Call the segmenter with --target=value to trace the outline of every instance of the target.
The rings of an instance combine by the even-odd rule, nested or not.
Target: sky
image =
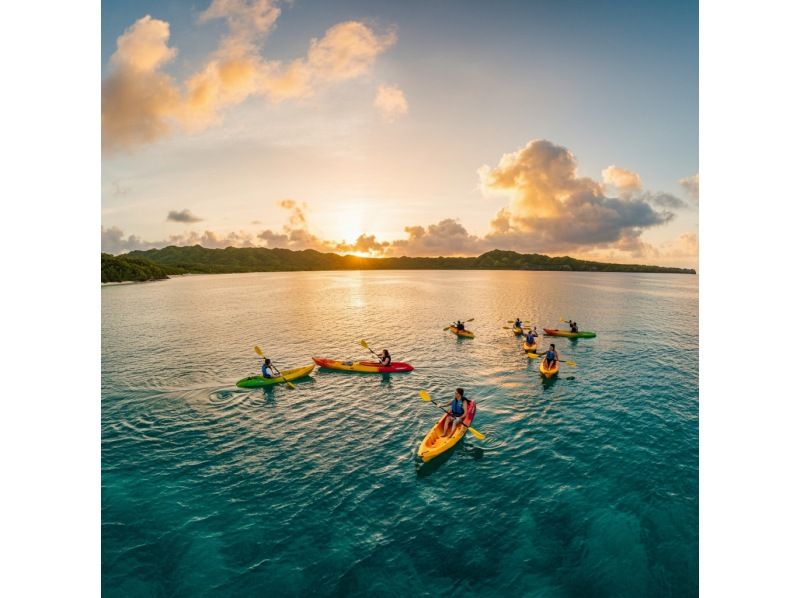
[[[203,0],[102,2],[102,249],[112,253],[170,245],[286,247],[373,256],[420,255],[476,255],[495,248],[623,262],[697,267],[698,185],[698,13],[697,2],[551,1],[502,2],[342,0]]]

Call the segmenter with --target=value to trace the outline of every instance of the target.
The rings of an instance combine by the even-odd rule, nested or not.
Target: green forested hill
[[[101,252],[101,282],[145,281],[163,279],[167,278],[169,274],[179,274],[187,272],[181,269],[167,266],[158,265],[149,260],[132,257],[128,255],[114,256]]]
[[[314,250],[294,251],[286,249],[252,248],[209,249],[196,245],[185,247],[172,246],[144,251],[136,251],[114,258],[104,253],[104,282],[106,275],[105,259],[125,260],[127,269],[139,276],[151,273],[147,265],[162,267],[164,276],[158,275],[158,270],[153,270],[150,279],[164,277],[168,274],[188,273],[220,273],[278,271],[405,269],[483,269],[617,272],[696,273],[693,269],[595,262],[575,259],[570,257],[553,257],[537,254],[522,254],[511,251],[492,250],[477,257],[365,258],[318,252]],[[124,267],[114,263],[114,271],[109,263],[109,275],[124,275],[119,269]],[[124,280],[142,280],[142,278],[124,278]]]

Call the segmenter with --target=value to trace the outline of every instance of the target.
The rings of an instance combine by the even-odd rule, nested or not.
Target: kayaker
[[[571,332],[576,333],[578,332],[578,327],[577,322],[573,322],[572,320],[569,320],[570,330]]]
[[[265,378],[272,378],[279,375],[279,374],[275,367],[271,364],[271,360],[265,357],[264,362],[261,366],[262,376]]]
[[[463,322],[459,320],[457,320],[456,326],[455,326],[458,331],[463,331],[465,330],[465,326]]]
[[[560,360],[559,356],[554,344],[550,344],[550,349],[545,353],[544,363],[546,368],[550,369],[554,367],[556,362]]]
[[[525,338],[525,342],[529,345],[533,345],[536,344],[536,339],[538,335],[536,331],[536,327],[532,328],[534,329],[530,329]]]
[[[446,418],[443,428],[443,436],[449,436],[453,434],[457,428],[463,421],[471,401],[465,397],[463,388],[457,388],[448,413],[449,417]]]
[[[517,318],[514,324],[514,327],[517,328],[522,328],[523,326],[522,321],[518,318]]]
[[[387,367],[391,366],[391,357],[387,349],[383,349],[381,356],[379,357],[379,361],[381,365],[382,366]]]

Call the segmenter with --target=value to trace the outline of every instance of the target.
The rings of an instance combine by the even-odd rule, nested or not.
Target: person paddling
[[[458,426],[462,423],[470,405],[471,401],[465,397],[463,388],[457,388],[446,419],[443,426],[443,436],[451,436],[456,430]]]
[[[463,331],[465,330],[465,326],[463,322],[459,320],[458,319],[455,326],[458,331]]]
[[[380,365],[384,367],[388,367],[391,366],[392,361],[388,350],[384,348],[379,358]]]
[[[525,342],[530,346],[536,345],[536,341],[538,334],[536,331],[536,327],[532,328],[534,329],[530,329],[525,338]]]
[[[520,329],[524,326],[523,325],[522,321],[518,318],[517,318],[514,324],[514,327]]]
[[[271,364],[271,360],[265,357],[264,358],[264,362],[261,366],[262,376],[265,378],[272,378],[280,375],[275,367]]]
[[[576,333],[578,332],[578,327],[577,322],[575,322],[571,320],[569,320],[570,330],[571,332]]]
[[[560,360],[559,356],[554,344],[550,344],[550,349],[545,353],[544,364],[547,369],[551,369],[555,366],[556,362]]]

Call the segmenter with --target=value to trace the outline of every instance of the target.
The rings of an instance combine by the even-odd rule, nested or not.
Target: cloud
[[[699,203],[699,172],[698,174],[680,179],[678,182],[684,189],[695,204]]]
[[[191,213],[189,209],[183,209],[185,210],[177,211],[173,210],[168,213],[167,220],[176,222],[185,223],[195,223],[203,220]]]
[[[637,198],[657,206],[666,208],[679,209],[688,207],[687,203],[681,199],[671,194],[663,192],[654,192],[646,191],[637,195]]]
[[[397,38],[394,30],[390,30],[382,36],[378,35],[366,25],[358,21],[348,21],[333,26],[327,30],[325,35],[321,40],[313,39],[310,44],[307,60],[310,67],[318,77],[333,81],[344,81],[363,75],[372,67],[377,56],[395,43]]]
[[[400,116],[405,115],[408,111],[408,104],[404,93],[399,87],[386,85],[380,85],[377,90],[373,105],[378,108],[384,119],[391,122]]]
[[[173,59],[177,51],[167,45],[169,30],[169,23],[145,16],[128,29],[117,40],[117,49],[111,58],[112,71],[102,85],[102,142],[104,150],[115,151],[154,141],[170,133],[172,129],[171,120],[180,106],[181,98],[174,80],[157,69]]]
[[[320,90],[364,75],[371,70],[378,56],[396,43],[396,33],[392,30],[380,34],[359,20],[335,24],[320,38],[311,39],[305,56],[286,62],[265,59],[259,50],[281,13],[276,0],[215,0],[197,19],[201,24],[220,19],[226,22],[227,32],[202,66],[181,84],[161,70],[177,55],[177,49],[169,47],[169,23],[147,16],[141,18],[117,39],[117,49],[110,59],[111,71],[102,86],[102,120],[103,150],[109,152],[127,150],[163,138],[178,129],[189,132],[197,132],[222,121],[221,111],[252,96],[259,96],[276,103],[312,95]]]
[[[444,219],[438,223],[426,226],[413,226],[405,227],[407,238],[393,242],[386,252],[393,255],[426,256],[474,255],[485,251],[488,247],[485,240],[470,234],[456,219]]]
[[[146,242],[136,235],[131,235],[126,238],[122,230],[115,226],[107,228],[101,226],[101,251],[106,253],[117,254],[135,250],[143,250],[165,246],[167,242],[158,242],[154,243]]]
[[[622,198],[629,198],[635,193],[642,190],[642,184],[640,176],[636,173],[614,165],[611,165],[602,171],[602,178],[605,185],[616,188]]]
[[[499,211],[491,223],[491,232],[485,237],[489,244],[496,247],[548,253],[570,251],[590,247],[608,247],[640,234],[643,230],[669,222],[674,216],[671,212],[654,210],[644,199],[607,197],[601,184],[590,178],[577,176],[577,160],[568,149],[546,140],[534,140],[515,152],[503,155],[496,167],[484,166],[478,171],[484,193],[490,194],[499,192],[511,197],[510,204]]]
[[[282,232],[276,232],[270,229],[263,230],[256,236],[270,248],[284,248],[296,250],[313,249],[325,252],[338,251],[337,247],[345,245],[337,242],[324,240],[309,232],[305,215],[306,203],[301,204],[293,199],[284,199],[277,202],[279,207],[289,212],[289,219],[287,224],[283,226]]]

